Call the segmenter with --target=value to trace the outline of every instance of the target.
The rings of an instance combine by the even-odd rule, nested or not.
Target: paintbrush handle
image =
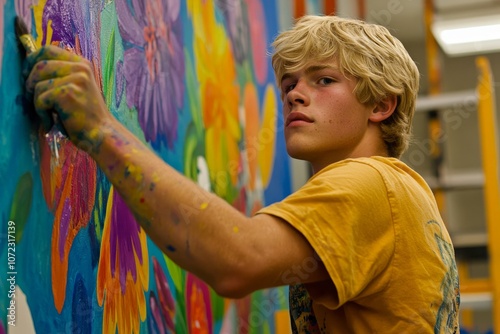
[[[37,49],[37,47],[34,38],[29,34],[25,34],[18,37],[20,41],[27,53],[28,54],[35,52]]]

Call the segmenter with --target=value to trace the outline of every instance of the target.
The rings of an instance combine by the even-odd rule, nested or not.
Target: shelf
[[[493,304],[493,300],[492,293],[488,292],[482,292],[478,293],[462,293],[460,297],[460,309],[472,309],[476,310],[481,309],[491,309]]]
[[[432,176],[428,176],[424,177],[426,181],[433,190],[452,190],[471,189],[475,189],[480,188],[484,186],[484,176],[482,171],[467,171],[469,172],[451,173],[444,174],[438,179]]]
[[[449,93],[444,93],[433,96],[424,96],[417,99],[415,112],[425,112],[435,110],[441,110],[451,108],[462,108],[465,106],[469,108],[474,105],[477,105],[477,94],[475,90],[464,90],[466,91],[461,91]]]
[[[453,244],[455,248],[478,247],[483,247],[488,245],[488,234],[485,232],[479,232],[477,233],[472,233],[452,235],[451,237]]]

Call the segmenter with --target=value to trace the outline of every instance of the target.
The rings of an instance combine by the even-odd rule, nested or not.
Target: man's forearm
[[[126,202],[140,224],[156,244],[171,258],[182,267],[193,272],[209,283],[215,283],[223,277],[232,275],[231,271],[245,263],[245,249],[243,235],[234,231],[244,231],[249,219],[218,197],[206,191],[167,164],[141,142],[122,125],[117,121],[113,120],[100,129],[98,144],[90,152],[115,188]],[[228,252],[228,246],[233,243],[239,247],[229,247],[232,251]]]

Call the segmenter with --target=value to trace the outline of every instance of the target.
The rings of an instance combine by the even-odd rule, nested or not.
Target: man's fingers
[[[84,62],[75,63],[73,62],[57,60],[50,60],[48,61],[43,61],[36,64],[36,70],[31,72],[28,77],[26,81],[26,90],[29,92],[33,92],[35,86],[40,82],[52,79],[60,78],[80,72],[89,72],[88,68]]]
[[[74,95],[75,89],[72,76],[67,76],[65,77],[45,80],[37,83],[34,88],[34,104],[36,113],[41,119],[45,129],[48,130],[53,123],[52,113],[56,112],[59,114],[65,111],[60,110],[59,99]]]
[[[34,105],[37,110],[47,110],[53,108],[54,94],[54,82],[60,80],[56,79],[51,79],[47,80],[41,81],[35,85],[34,90]]]
[[[23,74],[26,78],[30,74],[33,68],[37,63],[50,60],[55,60],[73,62],[79,62],[83,60],[83,58],[75,54],[56,46],[44,46],[35,52],[29,55],[26,59],[23,66]]]
[[[55,112],[54,103],[55,102],[50,91],[44,91],[40,88],[40,92],[35,94],[37,97],[34,101],[34,105],[36,113],[39,117],[43,126],[44,130],[49,131],[53,123],[52,112]]]

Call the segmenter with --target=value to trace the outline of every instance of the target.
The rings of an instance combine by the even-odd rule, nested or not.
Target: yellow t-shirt
[[[458,333],[459,286],[453,246],[430,189],[419,175],[398,159],[378,157],[344,160],[326,167],[315,175],[299,190],[282,201],[258,211],[282,218],[304,235],[324,264],[336,289],[323,283],[298,284],[298,278],[315,269],[314,259],[305,260],[302,268],[293,268],[283,276],[285,283],[290,285],[290,308],[293,330],[297,333],[412,333]]]

